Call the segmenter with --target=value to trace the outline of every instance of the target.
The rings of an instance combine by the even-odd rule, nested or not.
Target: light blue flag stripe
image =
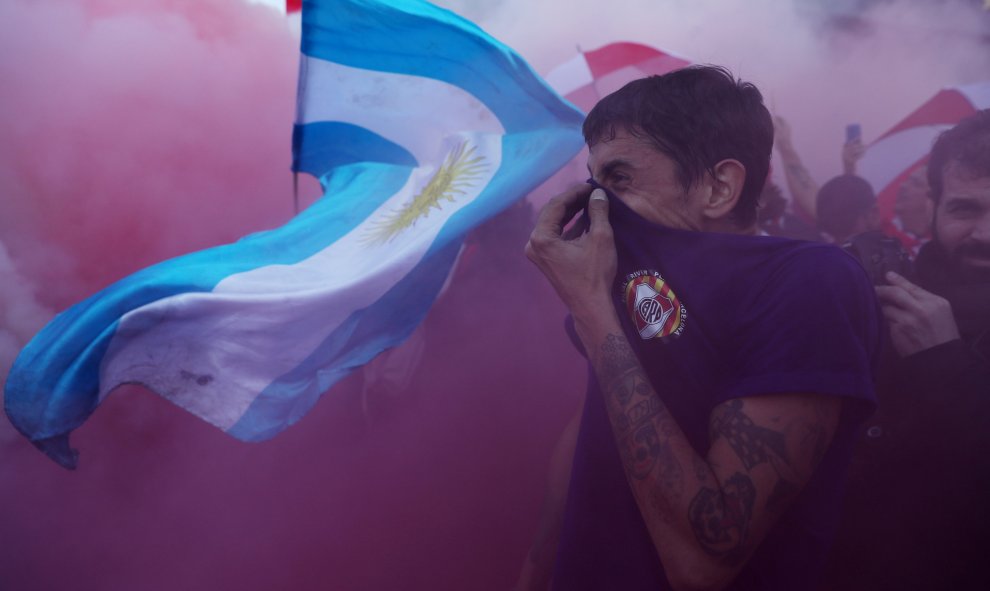
[[[443,137],[433,147],[426,140],[411,148],[392,139],[429,136],[414,129],[370,130],[342,115],[304,119],[294,130],[294,168],[320,176],[327,195],[280,229],[255,234],[229,245],[170,260],[130,276],[59,315],[26,346],[13,367],[5,389],[5,407],[15,427],[63,466],[76,465],[67,437],[118,383],[137,381],[243,440],[262,440],[300,419],[328,387],[382,350],[400,343],[422,319],[445,279],[464,233],[523,195],[569,159],[580,146],[580,112],[560,100],[513,53],[455,15],[422,2],[407,1],[383,3],[360,0],[305,2],[303,50],[314,69],[325,59],[359,70],[332,68],[330,81],[349,81],[363,69],[378,82],[375,72],[422,76],[463,88],[494,115],[505,135],[493,145],[491,123],[482,122],[484,131]],[[435,154],[438,146],[470,163],[469,157],[501,144],[497,168],[475,174],[490,177],[477,194],[457,198],[447,214],[428,214],[436,218],[402,223],[406,237],[395,238],[396,262],[368,270],[367,277],[351,278],[351,270],[333,271],[331,252],[347,252],[346,241],[367,240],[369,228],[393,215],[390,205],[423,193],[443,169]],[[443,221],[422,255],[416,255],[416,235]],[[265,342],[268,332],[277,332],[294,337],[282,343]],[[384,281],[393,283],[379,296],[362,304]],[[327,333],[301,333],[311,325],[330,328]],[[380,252],[390,252],[390,244],[378,244]],[[285,293],[272,291],[285,281]],[[238,333],[230,325],[245,323]]]

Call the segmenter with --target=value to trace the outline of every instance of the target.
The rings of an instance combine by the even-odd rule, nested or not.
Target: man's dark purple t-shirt
[[[844,397],[847,401],[831,445],[810,481],[775,525],[730,587],[734,590],[792,590],[813,588],[835,529],[844,477],[857,425],[871,412],[875,403],[872,373],[880,338],[878,309],[871,284],[858,262],[835,246],[779,238],[683,231],[650,224],[616,199],[610,199],[610,221],[614,230],[619,264],[613,299],[626,334],[659,395],[699,455],[708,454],[708,415],[717,404],[732,399],[764,394],[805,393]],[[669,589],[662,566],[628,485],[596,378],[591,374],[574,461],[553,585],[558,590]]]

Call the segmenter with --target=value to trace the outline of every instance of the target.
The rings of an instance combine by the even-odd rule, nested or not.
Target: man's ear
[[[711,179],[711,190],[708,194],[703,210],[704,215],[709,219],[718,220],[726,218],[735,207],[741,195],[746,177],[746,171],[744,165],[735,159],[726,159],[717,163],[713,169],[715,174]]]

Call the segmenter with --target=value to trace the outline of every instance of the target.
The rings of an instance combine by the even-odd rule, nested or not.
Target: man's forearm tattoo
[[[631,477],[638,480],[644,480],[654,473],[659,462],[659,473],[655,476],[666,488],[676,488],[681,478],[682,470],[670,449],[668,438],[674,427],[673,421],[659,397],[654,391],[635,354],[623,335],[608,335],[600,349],[599,370],[598,377],[607,401],[612,409],[611,415],[622,457]]]
[[[661,468],[653,492],[650,497],[650,502],[662,519],[667,523],[672,523],[675,516],[675,507],[680,504],[685,486],[683,469],[675,456],[671,444],[661,444],[657,462]]]
[[[738,472],[726,481],[719,490],[703,486],[689,506],[689,520],[698,541],[702,548],[711,555],[721,558],[725,564],[732,566],[740,564],[745,558],[746,546],[756,493],[755,487],[749,476]]]
[[[609,334],[601,348],[601,370],[600,380],[603,386],[607,388],[609,383],[624,375],[629,371],[638,367],[638,360],[622,335]]]
[[[646,423],[635,431],[631,436],[629,448],[632,454],[632,476],[641,480],[649,476],[661,453],[661,445],[655,427],[650,423]]]
[[[614,401],[619,412],[615,422],[619,430],[623,434],[634,431],[638,432],[640,426],[646,424],[659,414],[666,413],[662,403],[653,390],[633,351],[622,335],[608,335],[601,349],[599,380],[607,400]]]

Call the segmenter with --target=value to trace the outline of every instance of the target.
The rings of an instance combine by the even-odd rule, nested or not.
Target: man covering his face
[[[555,589],[813,589],[837,521],[841,485],[858,423],[873,409],[872,367],[879,340],[877,305],[868,278],[858,263],[835,246],[755,235],[757,202],[767,174],[774,128],[759,91],[718,67],[695,67],[636,81],[599,102],[584,123],[592,180],[553,199],[543,211],[527,246],[528,257],[542,270],[572,314],[574,331],[592,370],[576,436],[557,453],[571,468],[553,472],[570,484],[541,541],[560,539],[556,553],[536,547],[519,585],[543,589],[551,571]]]

